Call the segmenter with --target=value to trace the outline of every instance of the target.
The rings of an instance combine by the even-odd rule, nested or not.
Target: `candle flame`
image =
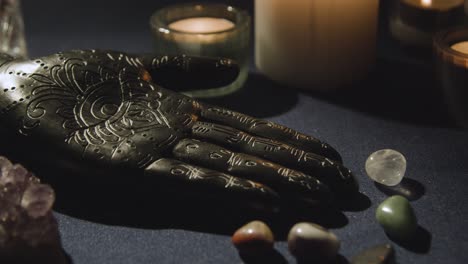
[[[432,5],[432,0],[421,0],[421,4],[426,7],[428,7]]]

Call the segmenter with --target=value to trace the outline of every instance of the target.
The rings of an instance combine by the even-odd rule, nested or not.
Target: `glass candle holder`
[[[434,38],[434,47],[437,70],[437,74],[444,92],[447,105],[457,123],[463,127],[468,129],[468,27],[463,28],[458,28],[442,31],[436,34]]]
[[[395,39],[405,46],[422,47],[431,48],[432,44],[432,38],[437,31],[452,27],[463,22],[464,12],[464,0],[394,0],[391,11],[389,24],[391,33]]]
[[[0,51],[14,57],[19,58],[27,58],[27,52],[25,38],[24,34],[23,17],[21,11],[20,4],[20,0],[0,0]]]
[[[192,56],[211,57],[221,57],[235,60],[240,65],[240,73],[236,81],[229,85],[224,87],[206,89],[206,87],[189,87],[185,90],[180,92],[198,98],[219,96],[231,93],[242,87],[246,80],[248,75],[250,32],[250,17],[247,12],[228,5],[206,3],[208,4],[184,4],[168,6],[155,12],[151,17],[150,22],[155,44],[155,53],[161,55],[178,55],[183,54]]]

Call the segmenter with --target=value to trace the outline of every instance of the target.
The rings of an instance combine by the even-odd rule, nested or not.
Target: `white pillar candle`
[[[289,1],[281,0],[256,0],[256,64],[260,71],[272,79],[304,89],[315,90],[322,90],[340,87],[364,76],[373,65],[375,58],[376,36],[379,0],[355,0],[351,1],[331,0],[319,0],[307,1],[293,0]]]
[[[203,17],[197,17],[193,18],[188,18],[179,20],[172,23],[168,25],[169,29],[187,33],[197,33],[201,34],[214,33],[229,30],[234,28],[235,24],[228,20],[223,18]]]

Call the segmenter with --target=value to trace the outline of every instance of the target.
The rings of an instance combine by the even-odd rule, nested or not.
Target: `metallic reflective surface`
[[[234,81],[239,70],[230,60],[199,58],[182,56],[168,57],[136,56],[112,51],[81,50],[64,52],[31,60],[16,60],[3,54],[0,63],[0,117],[2,133],[12,142],[30,142],[24,152],[42,159],[60,158],[75,167],[124,168],[155,178],[160,177],[171,180],[180,180],[197,190],[197,186],[231,194],[235,197],[252,197],[248,201],[274,201],[279,197],[290,197],[319,203],[328,201],[332,195],[343,194],[356,191],[357,185],[350,171],[342,166],[340,154],[327,144],[283,126],[218,107],[210,106],[160,86],[171,88],[199,84],[212,87]]]

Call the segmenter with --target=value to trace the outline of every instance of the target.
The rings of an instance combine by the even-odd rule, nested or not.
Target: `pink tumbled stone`
[[[263,222],[259,221],[252,221],[243,226],[236,231],[232,237],[232,241],[240,253],[251,255],[257,254],[261,254],[267,252],[272,249],[274,241],[274,237],[272,232],[270,228]]]

